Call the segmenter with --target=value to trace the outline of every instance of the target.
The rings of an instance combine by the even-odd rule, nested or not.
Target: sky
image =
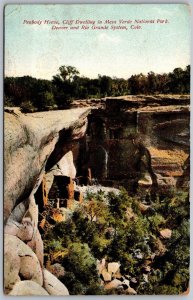
[[[60,66],[65,65],[75,66],[83,77],[97,78],[98,74],[121,78],[127,78],[134,74],[142,73],[146,74],[150,71],[157,73],[167,73],[178,67],[184,68],[190,64],[190,9],[188,5],[180,4],[99,4],[89,5],[84,4],[64,5],[60,4],[50,5],[22,4],[24,5],[7,5],[5,8],[5,17],[4,70],[5,76],[22,76],[27,75],[44,79],[52,79],[52,76],[57,74]],[[121,25],[118,20],[132,20],[133,26],[135,20],[155,20],[153,24],[139,24],[143,29],[132,29],[127,25],[128,30],[52,30],[52,25],[45,25],[44,20],[55,21],[59,22],[58,27],[66,26],[62,22],[66,20],[81,20],[83,21],[90,20],[106,22],[104,20],[116,20],[118,23],[114,26]],[[42,25],[34,24],[24,24],[24,20],[28,21],[42,21]],[[159,24],[156,19],[167,20],[167,23]],[[95,24],[98,26],[104,26],[104,24]]]

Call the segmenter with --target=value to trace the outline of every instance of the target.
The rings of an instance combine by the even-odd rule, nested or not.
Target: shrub
[[[33,105],[31,101],[25,101],[21,103],[20,107],[22,112],[25,113],[31,113],[35,111],[35,107]]]

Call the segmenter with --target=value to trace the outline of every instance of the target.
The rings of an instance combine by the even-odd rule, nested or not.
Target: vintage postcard
[[[4,294],[17,296],[100,295],[184,295],[189,294],[189,228],[190,140],[190,6],[183,4],[11,4],[5,6],[4,17],[4,227]]]

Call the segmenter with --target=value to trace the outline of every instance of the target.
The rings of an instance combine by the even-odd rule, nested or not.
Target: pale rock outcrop
[[[25,218],[23,218],[21,225],[19,228],[18,232],[17,232],[16,236],[22,240],[22,241],[27,242],[32,240],[34,232],[34,225],[31,220],[31,218],[27,217]]]
[[[117,279],[121,279],[122,277],[122,273],[121,275],[120,271],[116,272],[112,277]]]
[[[138,293],[135,291],[136,290],[130,287],[124,292],[127,294],[131,295],[135,295]]]
[[[24,279],[28,280],[29,279],[41,285],[43,284],[43,279],[42,270],[39,261],[37,257],[30,247],[28,246],[18,238],[15,236],[5,234],[4,245],[4,255],[5,259],[4,268],[4,287],[9,290],[12,289],[13,285],[17,282]]]
[[[116,262],[111,262],[113,263],[108,263],[108,273],[113,274],[114,274],[119,271],[120,263]]]
[[[165,239],[167,239],[171,238],[172,234],[172,230],[171,230],[167,228],[160,231],[160,233],[161,237]]]
[[[106,281],[104,282],[111,281],[111,275],[112,274],[108,273],[106,269],[103,269],[101,275],[102,273],[103,280]]]
[[[17,114],[5,113],[5,124],[4,137],[5,141],[4,148],[5,172],[4,206],[4,217],[6,221],[13,210],[19,203],[28,198],[35,185],[38,189],[39,178],[44,171],[46,163],[61,135],[62,131],[68,131],[71,140],[76,140],[84,136],[87,126],[87,116],[90,110],[86,107],[81,109],[74,109],[62,111],[56,111],[42,112],[30,114]],[[64,139],[63,143],[67,142]]]
[[[58,278],[63,276],[65,275],[65,271],[64,267],[60,264],[59,263],[55,263],[55,264],[47,266],[46,267],[52,274]]]
[[[21,278],[25,278],[25,280],[31,280],[36,282],[42,285],[42,272],[37,261],[33,256],[26,255],[24,256],[20,256],[20,267],[19,274]]]
[[[5,248],[4,253],[4,286],[5,294],[8,290],[9,292],[13,287],[15,283],[20,281],[19,271],[20,269],[20,257],[17,255],[14,254],[16,253],[12,250],[14,249],[9,249],[9,250]]]
[[[101,261],[97,260],[97,269],[99,274],[99,276],[102,272],[106,267],[105,268],[106,262],[105,258],[104,257]]]
[[[152,179],[150,175],[148,174],[144,174],[144,176],[139,180],[138,181],[138,185],[141,186],[145,186],[143,187],[150,186],[151,186],[153,182],[152,183]]]
[[[138,205],[139,208],[142,213],[144,213],[148,211],[151,206],[149,205],[144,204],[141,202],[139,202]]]
[[[69,295],[68,289],[67,289],[63,283],[58,280],[55,276],[48,271],[49,270],[44,269],[43,272],[44,281],[43,285],[46,290],[50,295],[59,296],[65,296]]]
[[[87,128],[87,119],[90,109],[81,108],[62,111],[56,111],[28,114],[24,114],[6,110],[5,115],[5,128],[4,132],[5,140],[4,154],[5,166],[4,205],[5,233],[4,275],[5,279],[5,293],[9,292],[14,287],[11,294],[16,295],[47,295],[47,292],[40,287],[43,283],[43,243],[38,228],[38,217],[39,211],[34,196],[43,179],[45,172],[49,172],[52,167],[59,162],[59,171],[68,176],[76,177],[76,170],[73,161],[73,155],[71,150],[73,141],[78,140],[83,137]],[[45,286],[47,283],[50,294],[69,294],[65,286],[53,275],[44,271],[45,275]],[[50,279],[53,283],[52,289],[49,285]],[[26,286],[29,280],[31,288]],[[39,284],[35,288],[35,283]]]
[[[76,170],[73,159],[73,154],[71,150],[64,155],[60,161],[55,164],[49,172],[47,172],[45,176],[46,180],[47,191],[49,192],[50,189],[53,183],[54,177],[56,175],[58,175],[67,176],[71,178],[75,178],[76,176]]]
[[[14,286],[12,290],[9,294],[9,295],[14,296],[49,296],[48,292],[38,284],[36,282],[29,280],[25,280],[23,281],[17,282]]]
[[[42,267],[43,265],[43,242],[40,234],[38,229],[36,229],[33,236],[32,240],[27,243],[27,244],[34,252],[38,258],[38,259],[40,263]]]
[[[111,282],[108,283],[103,287],[107,290],[112,289],[116,289],[120,286],[122,286],[122,282],[121,281],[117,279],[113,279]]]
[[[37,257],[30,247],[20,240],[18,237],[6,234],[5,235],[5,248],[4,253],[5,257],[4,272],[4,289],[6,294],[8,293],[11,295],[51,295],[69,295],[68,289],[52,274],[47,270],[43,269]]]
[[[128,279],[123,279],[125,280],[121,283],[128,286],[129,287],[130,287],[130,283]]]
[[[11,217],[9,218],[7,223],[5,226],[5,234],[9,234],[17,237],[24,242],[27,243],[37,256],[40,262],[41,266],[43,266],[43,243],[41,237],[41,236],[37,227],[38,223],[38,207],[35,203],[35,200],[33,196],[29,198],[30,200],[28,209],[25,214],[21,222],[21,223],[14,221]]]

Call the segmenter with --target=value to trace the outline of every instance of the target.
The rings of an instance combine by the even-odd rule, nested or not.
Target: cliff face
[[[63,111],[56,111],[28,114],[24,115],[20,113],[5,113],[5,141],[4,145],[5,173],[4,216],[6,222],[10,218],[20,222],[29,204],[29,200],[34,194],[42,181],[42,176],[46,172],[46,182],[49,190],[52,183],[54,175],[63,175],[75,178],[77,170],[79,176],[85,175],[89,167],[93,176],[106,185],[110,184],[123,183],[126,187],[155,185],[160,186],[188,186],[189,154],[189,123],[190,119],[189,106],[189,97],[162,96],[152,97],[127,96],[107,99],[104,107],[104,99],[102,108],[93,109],[87,121],[88,108],[80,108]]]
[[[189,103],[189,97],[185,96],[160,96],[154,97],[146,96],[126,96],[124,97],[110,98],[106,100],[106,107],[102,109],[93,111],[89,118],[89,127],[87,133],[88,154],[89,165],[93,171],[93,175],[100,179],[103,184],[119,184],[123,185],[128,189],[134,190],[141,187],[146,188],[153,186],[162,190],[166,190],[171,187],[188,186],[189,178],[188,172],[189,168],[189,124],[190,120]]]
[[[139,118],[139,132],[143,134],[144,138],[144,145],[146,145],[151,157],[151,166],[154,173],[157,177],[157,182],[158,186],[163,187],[165,186],[176,187],[181,178],[185,175],[185,170],[189,156],[189,139],[190,135],[189,128],[190,116],[188,107],[184,106],[166,106],[160,110],[155,108],[149,111],[147,110],[141,111]],[[187,186],[189,179],[187,176],[186,181]]]
[[[106,108],[94,110],[89,117],[89,126],[86,133],[88,108],[74,109],[63,111],[57,111],[29,114],[25,115],[12,113],[5,113],[5,174],[4,217],[6,221],[11,216],[20,222],[28,204],[29,199],[36,191],[42,180],[42,176],[46,170],[47,176],[47,182],[50,187],[54,175],[76,176],[76,168],[81,176],[89,166],[94,177],[110,184],[114,181],[127,181],[123,185],[150,185],[154,183],[160,186],[188,185],[189,155],[189,114],[188,97],[137,97],[126,97],[122,98],[106,99]]]
[[[4,150],[5,170],[4,216],[6,221],[12,211],[18,204],[31,195],[34,194],[42,179],[41,177],[45,170],[49,171],[68,151],[72,150],[72,144],[84,136],[87,125],[87,115],[90,110],[82,108],[84,109],[75,109],[63,111],[57,111],[29,114],[25,115],[21,114],[15,115],[16,114],[5,113],[5,146]]]
[[[5,292],[8,293],[12,290],[11,294],[18,295],[24,295],[25,287],[20,288],[18,282],[29,279],[37,283],[40,287],[34,287],[37,291],[37,295],[53,294],[56,295],[67,295],[68,291],[56,278],[43,268],[43,245],[38,228],[38,206],[34,196],[44,177],[45,172],[49,173],[57,164],[61,172],[67,176],[71,177],[76,175],[76,171],[73,159],[73,149],[75,148],[76,155],[79,149],[79,143],[81,139],[85,134],[87,126],[87,116],[90,110],[83,108],[64,111],[57,111],[29,114],[24,115],[13,111],[10,113],[5,112],[5,141],[4,146],[5,174],[4,197],[4,212],[6,240],[5,245]],[[39,278],[47,276],[46,282],[42,280],[41,282],[31,278],[26,270],[26,265],[30,269],[34,270],[33,261],[36,263],[38,272],[42,274]],[[53,293],[45,287],[49,285],[55,285],[59,287]],[[19,250],[10,254],[15,246]],[[20,249],[24,249],[21,256]],[[25,260],[20,257],[28,257]],[[21,269],[24,270],[21,274]]]

